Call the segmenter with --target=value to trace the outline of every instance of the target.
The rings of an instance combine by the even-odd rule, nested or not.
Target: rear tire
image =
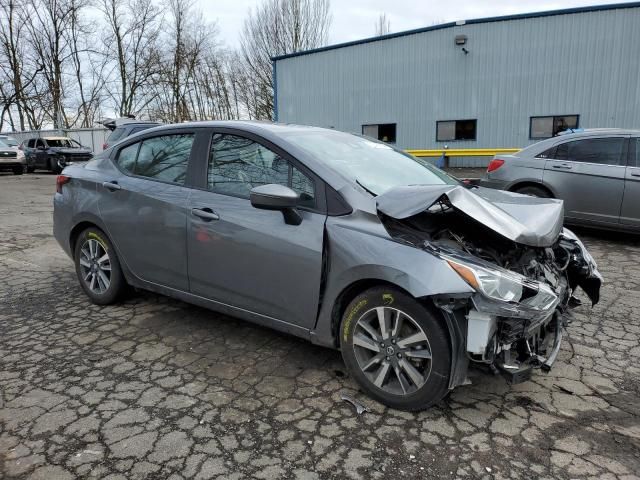
[[[26,169],[26,172],[29,173],[33,173],[35,171],[35,167],[28,166]]]
[[[78,279],[82,288],[93,303],[100,305],[112,304],[118,301],[126,290],[126,282],[114,248],[107,236],[98,228],[92,227],[85,230],[78,236],[74,250],[74,258]]]
[[[521,187],[516,189],[515,192],[520,194],[532,196],[540,198],[552,198],[552,195],[548,191],[543,188],[535,186],[529,185],[531,186],[527,186]]]
[[[451,353],[448,333],[443,319],[410,296],[397,289],[389,287],[374,287],[357,296],[346,308],[342,320],[339,333],[342,355],[348,371],[367,394],[385,405],[397,409],[411,411],[426,409],[440,401],[447,394],[451,367]]]

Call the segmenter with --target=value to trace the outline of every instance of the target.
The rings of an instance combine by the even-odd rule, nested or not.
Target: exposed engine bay
[[[466,193],[461,193],[456,197],[445,192],[423,210],[408,216],[400,215],[393,217],[382,212],[388,204],[379,209],[379,216],[390,235],[398,241],[423,249],[445,260],[477,293],[470,295],[443,295],[434,299],[435,305],[461,325],[461,336],[465,338],[464,353],[468,361],[487,365],[502,372],[513,383],[527,381],[533,368],[550,369],[559,351],[564,330],[571,319],[571,309],[581,303],[573,293],[581,286],[594,305],[599,299],[599,291],[602,280],[594,260],[580,241],[570,230],[559,228],[557,234],[541,240],[529,235],[529,243],[543,244],[538,246],[518,242],[508,237],[515,229],[505,232],[493,223],[489,226],[478,221],[473,214],[476,206],[464,202]],[[514,194],[501,192],[509,202]],[[491,198],[490,208],[497,208]],[[562,209],[560,208],[560,228],[562,219]],[[463,200],[456,203],[451,197]]]

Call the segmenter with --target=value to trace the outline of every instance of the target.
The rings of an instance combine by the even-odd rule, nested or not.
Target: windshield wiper
[[[377,195],[363,184],[357,179],[356,178],[355,182],[366,191],[373,196],[376,197]]]

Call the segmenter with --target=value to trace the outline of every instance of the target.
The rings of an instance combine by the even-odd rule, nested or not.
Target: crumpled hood
[[[395,187],[376,197],[377,209],[387,216],[398,219],[408,218],[424,211],[444,197],[456,209],[501,235],[515,242],[534,247],[545,247],[553,245],[557,240],[562,230],[564,213],[562,200],[539,198],[509,192],[483,188],[468,189],[458,185],[416,185]]]

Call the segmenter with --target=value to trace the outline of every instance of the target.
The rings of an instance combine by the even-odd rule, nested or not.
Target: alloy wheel
[[[79,262],[83,280],[93,293],[102,294],[108,290],[111,283],[111,261],[108,253],[103,245],[95,239],[90,238],[85,241],[80,250],[80,257]]]
[[[384,306],[374,308],[364,313],[357,321],[353,335],[353,347],[356,359],[361,370],[373,385],[388,393],[396,395],[407,395],[416,392],[427,380],[431,372],[432,360],[432,352],[427,335],[420,325],[408,314],[396,308]]]

